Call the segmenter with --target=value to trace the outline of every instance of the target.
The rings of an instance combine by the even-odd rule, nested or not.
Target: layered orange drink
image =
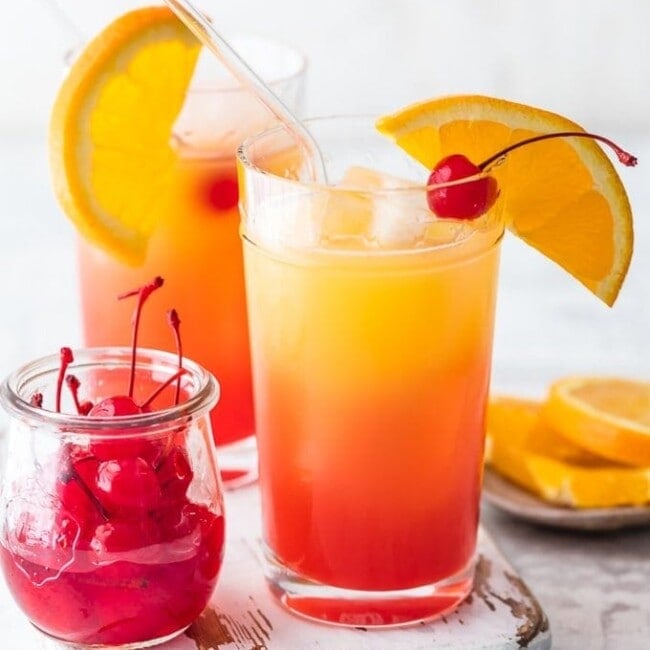
[[[235,150],[244,137],[268,126],[274,120],[250,91],[240,85],[206,53],[201,55],[198,41],[166,7],[148,7],[129,12],[104,29],[78,57],[60,91],[52,118],[52,164],[61,204],[80,229],[79,264],[84,339],[87,345],[128,345],[130,313],[126,305],[117,304],[106,319],[105,299],[160,274],[166,278],[168,301],[155,298],[141,324],[141,342],[147,347],[171,350],[175,346],[164,316],[171,302],[183,316],[184,353],[198,361],[219,377],[223,399],[211,416],[225,481],[231,486],[251,480],[258,472],[253,439],[255,431],[239,219]],[[232,42],[285,101],[294,107],[300,101],[305,59],[290,47],[264,39],[238,35]]]
[[[271,581],[285,584],[279,573],[342,590],[341,603],[302,593],[300,587],[287,589],[286,602],[304,614],[337,621],[363,606],[367,596],[348,596],[344,592],[393,592],[390,605],[375,601],[370,622],[395,623],[426,617],[455,605],[471,589],[472,563],[476,540],[486,400],[488,392],[501,222],[488,214],[472,226],[438,220],[427,208],[425,186],[399,150],[373,132],[371,121],[336,119],[312,124],[327,163],[328,185],[270,174],[265,164],[292,136],[282,129],[252,139],[241,150],[244,248],[253,363],[265,539],[271,561]],[[345,165],[354,160],[373,160],[373,169]]]
[[[599,143],[608,147],[624,165],[633,166],[637,159],[603,136],[587,133],[578,125],[555,113],[481,95],[431,99],[374,121],[359,119],[316,120],[308,124],[310,137],[290,126],[250,138],[239,150],[245,267],[258,435],[267,580],[277,597],[294,612],[338,624],[387,626],[429,619],[457,605],[472,589],[486,404],[489,383],[499,245],[505,227],[560,265],[609,306],[616,300],[633,252],[631,209],[621,181]],[[281,174],[271,167],[280,150],[297,152]]]

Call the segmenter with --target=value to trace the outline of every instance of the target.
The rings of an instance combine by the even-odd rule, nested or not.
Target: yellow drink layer
[[[304,234],[301,246],[282,245],[277,230],[254,233],[267,241],[245,241],[244,249],[260,456],[266,542],[281,561],[300,573],[329,584],[358,589],[400,589],[430,583],[462,570],[472,558],[475,542],[486,397],[488,389],[500,234],[500,226],[459,233],[457,224],[441,224],[427,214],[428,223],[413,218],[416,195],[426,204],[423,191],[399,198],[391,207],[390,239],[357,232],[378,221],[369,196],[355,191],[327,193],[284,203],[287,223]],[[337,234],[328,226],[339,223]]]

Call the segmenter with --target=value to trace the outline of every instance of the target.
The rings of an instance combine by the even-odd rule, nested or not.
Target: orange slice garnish
[[[611,307],[616,299],[630,263],[633,245],[633,234],[631,210],[624,187],[611,162],[599,145],[585,138],[547,139],[513,151],[492,172],[499,182],[501,210],[509,230],[561,266]],[[538,108],[474,94],[441,98],[417,104],[379,119],[377,128],[430,170],[444,157],[459,152],[477,165],[509,145],[542,133],[583,131],[582,127],[564,117]]]
[[[55,192],[65,212],[83,236],[128,263],[136,263],[143,258],[149,236],[156,223],[156,203],[164,189],[167,175],[175,159],[170,143],[172,127],[182,106],[200,50],[200,44],[167,7],[148,7],[128,12],[106,27],[77,57],[60,89],[52,113],[50,131],[50,162]]]
[[[650,467],[631,468],[595,455],[557,433],[542,416],[542,404],[535,401],[501,397],[491,399],[488,411],[486,462],[496,471],[518,485],[551,503],[577,508],[589,508],[650,504]]]

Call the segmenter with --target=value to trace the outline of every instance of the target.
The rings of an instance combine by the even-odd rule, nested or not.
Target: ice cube
[[[369,228],[366,237],[381,248],[412,247],[422,236],[428,223],[434,218],[428,209],[424,189],[411,181],[371,169],[360,167],[352,167],[346,174],[341,182],[341,186],[360,187],[367,188],[370,193],[366,195],[370,204]]]
[[[253,241],[269,248],[279,250],[287,248],[308,249],[318,245],[320,236],[320,230],[318,226],[318,215],[323,213],[326,205],[326,195],[318,194],[299,194],[274,197],[257,206],[252,213],[245,216],[244,234]]]

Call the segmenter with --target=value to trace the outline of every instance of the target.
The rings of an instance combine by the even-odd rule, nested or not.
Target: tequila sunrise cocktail
[[[339,187],[269,176],[264,165],[274,151],[290,146],[291,134],[280,129],[251,139],[240,149],[247,287],[251,335],[265,541],[271,587],[289,607],[302,614],[340,623],[388,625],[429,618],[457,604],[471,589],[477,528],[486,399],[488,391],[501,224],[487,215],[481,227],[441,222],[428,212],[424,186],[402,180],[415,172],[399,150],[373,133],[371,121],[336,119],[309,124],[329,164],[327,175]],[[344,167],[360,160],[383,172]]]
[[[196,75],[172,134],[173,161],[154,205],[145,207],[155,210],[155,226],[148,241],[145,258],[132,265],[82,239],[79,244],[79,262],[85,343],[89,345],[128,345],[130,310],[120,304],[111,309],[111,318],[105,317],[105,296],[116,295],[128,287],[145,282],[155,275],[163,275],[167,282],[165,302],[154,296],[141,324],[141,340],[144,346],[160,349],[174,349],[163,315],[171,301],[183,316],[184,353],[202,363],[219,378],[223,393],[218,409],[212,413],[213,427],[220,450],[220,464],[225,484],[233,486],[256,478],[257,464],[252,436],[256,430],[253,409],[247,320],[240,237],[235,149],[244,137],[268,124],[269,116],[252,94],[237,86],[231,78],[219,78],[220,71],[201,58]],[[286,101],[295,106],[300,98],[305,60],[293,50],[279,44],[243,36],[234,43]]]

